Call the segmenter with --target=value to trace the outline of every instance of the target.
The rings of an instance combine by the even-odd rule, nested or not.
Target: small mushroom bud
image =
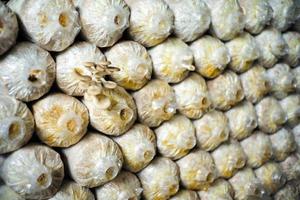
[[[222,112],[213,110],[213,111],[207,113],[201,118],[193,122],[195,127],[197,139],[197,144],[199,148],[208,151],[214,150],[216,148],[222,143],[228,140],[229,136],[229,133],[228,120],[224,114]]]
[[[257,118],[255,108],[251,103],[247,101],[242,102],[225,113],[225,114],[228,119],[228,123],[230,131],[230,134],[232,138],[239,140],[243,139],[251,135],[253,130],[257,127]]]
[[[62,51],[72,44],[80,29],[78,13],[70,0],[58,0],[54,1],[50,0],[10,0],[7,5],[16,13],[28,38],[33,42],[45,49],[49,51]]]
[[[274,200],[298,200],[299,198],[299,191],[297,190],[297,186],[293,183],[289,183],[287,184],[286,184],[283,188],[276,192],[276,194],[274,196]]]
[[[64,155],[68,171],[72,179],[82,186],[85,186],[90,188],[99,186],[104,184],[110,181],[116,177],[122,167],[123,159],[122,153],[118,145],[109,138],[98,133],[88,133],[84,138],[75,145],[69,147],[62,150],[63,155]]]
[[[234,192],[233,188],[232,188],[231,184],[223,179],[218,179],[206,190],[198,191],[199,197],[200,195],[201,200],[221,200],[219,199],[226,200],[233,200]]]
[[[175,194],[176,194],[179,189],[179,173],[178,166],[171,160],[167,158],[161,157],[156,157],[148,166],[138,173],[139,181],[140,179],[143,189],[143,196],[146,200],[159,199],[168,199]]]
[[[188,189],[195,190],[207,190],[208,188],[214,181],[218,177],[217,174],[216,168],[213,160],[210,154],[207,152],[200,150],[195,150],[186,156],[182,158],[177,161],[176,162],[179,167],[180,175],[180,179],[183,186]]]
[[[294,94],[289,96],[288,96],[282,100],[280,102],[281,105],[286,114],[287,118],[287,123],[290,127],[294,127],[300,124],[300,95],[298,94]]]
[[[50,146],[57,147],[68,147],[76,143],[85,135],[89,121],[89,118],[87,109],[80,101],[73,97],[58,93],[54,94],[51,94],[37,101],[33,106],[33,111],[35,119],[36,125],[36,130],[37,134],[41,141],[45,143]]]
[[[258,119],[258,126],[260,130],[266,133],[271,134],[276,132],[286,121],[286,117],[285,113],[280,104],[274,97],[265,97],[255,106]]]
[[[167,39],[162,43],[150,49],[149,53],[152,59],[153,63],[154,76],[159,79],[164,80],[169,83],[177,83],[181,81],[187,77],[189,71],[193,71],[196,69],[193,65],[193,54],[188,45],[181,40],[177,38],[173,37]]]
[[[54,81],[55,77],[55,63],[53,59],[49,53],[36,45],[32,43],[26,42],[21,42],[16,45],[10,52],[7,56],[4,57],[0,62],[0,78],[6,88],[7,87],[9,95],[16,97],[16,99],[27,102],[35,100],[41,97],[49,91]]]
[[[297,32],[288,32],[283,34],[283,37],[288,46],[288,53],[284,58],[285,62],[292,67],[295,67],[300,64],[300,34]]]
[[[282,35],[277,29],[272,28],[268,28],[263,30],[260,34],[255,37],[257,44],[260,50],[261,54],[258,61],[263,66],[267,68],[271,68],[272,67],[277,63],[280,58],[287,54],[288,48],[288,47]]]
[[[64,181],[59,191],[51,198],[48,200],[81,200],[79,199],[86,200],[95,200],[95,198],[92,192],[87,188],[79,185],[79,184],[72,181]]]
[[[193,0],[187,0],[183,1],[177,0],[165,0],[165,1],[173,12],[175,17],[174,22],[174,34],[179,38],[186,42],[190,42],[198,38],[205,33],[208,29],[211,21],[210,12],[207,6],[203,1]]]
[[[252,103],[256,103],[262,99],[269,91],[270,90],[270,86],[267,79],[266,70],[263,66],[259,65],[255,65],[247,71],[240,75],[240,77],[245,96],[246,99]]]
[[[281,63],[280,64],[276,64],[273,68],[267,70],[267,76],[271,91],[271,92],[277,99],[281,99],[285,98],[288,94],[289,93],[293,92],[295,88],[294,85],[294,77],[289,66],[285,64]]]
[[[2,2],[0,2],[0,55],[4,54],[7,51],[16,43],[16,39],[19,31],[17,18],[15,14]]]
[[[211,36],[206,35],[197,40],[192,43],[191,43],[190,47],[193,52],[196,67],[196,71],[206,78],[214,78],[221,74],[225,68],[226,66],[230,61],[230,55],[228,50],[224,43],[222,42],[218,39]]]
[[[114,82],[118,83],[118,84],[126,89],[133,90],[137,90],[141,88],[151,79],[152,69],[152,61],[147,51],[143,46],[136,42],[132,41],[124,41],[116,44],[107,51],[106,50],[105,55],[112,66],[116,67],[118,70],[112,73],[110,76]]]
[[[272,143],[273,153],[274,159],[278,161],[282,161],[286,159],[290,153],[294,151],[296,149],[296,145],[294,136],[290,130],[286,128],[282,128],[274,134],[272,135],[270,135],[271,143]]]
[[[21,196],[26,199],[48,199],[52,197],[59,189],[61,184],[64,177],[64,166],[59,154],[47,146],[34,144],[33,145],[29,145],[16,151],[11,154],[5,159],[0,172],[1,177],[4,182],[8,186]]]
[[[140,43],[146,47],[151,47],[156,45],[162,42],[170,35],[172,31],[174,18],[173,13],[169,8],[167,4],[162,0],[138,0],[140,1],[135,1],[130,4],[130,24],[128,32],[132,39]]]
[[[250,167],[255,168],[259,167],[267,162],[272,158],[273,154],[272,144],[269,136],[259,131],[255,131],[251,136],[247,138],[240,142],[241,145],[247,157],[247,165]]]
[[[12,97],[8,96],[0,95],[0,154],[2,154],[14,151],[20,148],[28,142],[32,136],[34,129],[34,118],[31,112],[25,104],[19,101]]]
[[[298,92],[299,94],[300,90],[300,66],[297,67],[292,70],[292,74],[294,75],[294,82],[295,80],[294,87],[296,88],[296,92]]]
[[[286,177],[282,171],[282,170],[279,164],[274,162],[270,162],[265,164],[259,168],[255,170],[256,177],[257,177],[263,186],[267,194],[273,194],[284,185],[286,181]]]
[[[236,173],[229,181],[233,188],[235,192],[234,199],[238,200],[253,199],[266,199],[266,192],[263,187],[263,186],[260,182],[256,177],[254,171],[250,168],[245,168]]]
[[[173,196],[169,199],[172,200],[200,200],[197,194],[197,192],[190,190],[180,189],[182,190],[180,190],[176,193],[177,194]]]
[[[91,87],[84,96],[83,102],[88,109],[90,118],[90,122],[93,127],[97,130],[108,135],[118,136],[126,132],[134,123],[136,119],[136,106],[134,101],[132,97],[121,87],[113,85],[114,89],[102,87],[102,89],[97,86]],[[105,84],[110,84],[109,82]]]
[[[245,166],[247,159],[247,158],[240,144],[236,141],[230,141],[230,142],[223,144],[211,153],[217,168],[219,176],[225,178],[229,178],[233,176],[237,171]]]
[[[123,0],[112,1],[102,0],[83,0],[85,1],[78,2],[78,4],[80,15],[80,20],[82,27],[82,34],[85,39],[95,44],[99,47],[107,47],[111,46],[115,43],[121,38],[123,33],[129,26],[129,18],[130,12],[128,7]]]
[[[148,84],[138,91],[134,92],[133,97],[136,103],[138,115],[140,122],[150,127],[157,127],[163,122],[172,118],[172,117],[176,112],[176,106],[177,108],[176,102],[175,95],[174,91],[170,85],[164,81],[160,80],[151,80]]]
[[[131,129],[121,136],[115,137],[113,139],[119,146],[122,151],[124,158],[124,168],[134,173],[139,171],[149,164],[154,157],[156,153],[156,142],[155,135],[151,129],[144,125],[140,124],[135,124]]]
[[[289,155],[284,161],[280,162],[280,165],[284,174],[286,175],[288,181],[297,180],[299,180],[300,176],[300,161],[298,157],[294,154]]]
[[[190,73],[190,76],[185,79],[179,83],[177,84],[172,86],[175,92],[176,98],[176,100],[178,107],[179,112],[189,118],[194,119],[198,119],[203,116],[206,112],[210,110],[211,106],[211,100],[209,95],[208,92],[206,84],[205,79],[196,73]]]
[[[263,30],[265,26],[269,24],[272,18],[273,12],[272,8],[269,4],[268,0],[248,1],[250,0],[240,0],[238,1],[244,13],[245,21],[245,29],[252,34],[258,34]]]
[[[140,183],[139,179],[132,173],[126,171],[122,171],[116,178],[102,186],[95,188],[96,198],[100,200],[104,199],[117,200],[139,200],[142,192],[143,190]]]
[[[258,46],[256,43],[255,39],[251,35],[247,33],[244,33],[230,41],[226,43],[226,47],[228,48],[230,54],[231,60],[229,64],[230,69],[238,73],[240,73],[244,72],[252,67],[253,63],[259,58],[260,54]]]
[[[157,141],[157,147],[159,152],[162,156],[170,158],[173,160],[179,159],[189,153],[189,152],[196,144],[195,129],[192,123],[189,119],[184,116],[180,115],[176,115],[168,121],[164,122],[164,123],[154,130],[156,135]]]
[[[214,107],[221,110],[227,110],[238,103],[244,99],[244,93],[239,76],[235,73],[231,71],[227,71],[222,74],[216,78],[207,82],[208,90],[210,94],[212,102]]]

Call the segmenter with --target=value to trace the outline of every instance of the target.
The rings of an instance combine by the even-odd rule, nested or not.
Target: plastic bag
[[[284,161],[280,162],[280,165],[284,174],[286,175],[288,181],[297,180],[295,181],[299,180],[300,176],[300,161],[298,157],[294,154],[292,154],[288,156]]]
[[[188,190],[183,189],[179,190],[176,194],[176,195],[173,196],[169,199],[172,200],[200,200],[196,192],[191,190]]]
[[[288,53],[284,58],[285,62],[292,67],[296,67],[299,63],[300,65],[300,34],[296,32],[287,32],[283,34],[283,37],[288,46]]]
[[[298,94],[293,94],[288,96],[282,100],[280,102],[281,105],[286,114],[287,118],[287,123],[290,127],[294,127],[298,125],[300,122],[300,95]]]
[[[198,191],[199,197],[200,195],[201,200],[221,200],[219,199],[226,200],[233,200],[234,192],[233,188],[232,188],[231,184],[223,179],[217,179],[213,184],[213,185],[208,188],[207,191],[201,190],[203,191]]]

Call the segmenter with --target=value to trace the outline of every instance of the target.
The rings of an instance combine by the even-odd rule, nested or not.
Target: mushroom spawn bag
[[[196,192],[191,190],[182,189],[180,190],[176,193],[177,194],[173,196],[169,199],[172,200],[200,200]]]
[[[198,191],[199,197],[200,195],[201,200],[221,200],[219,199],[226,200],[233,200],[234,192],[234,191],[230,183],[223,179],[218,179],[206,190]]]
[[[284,59],[285,62],[292,67],[295,67],[300,64],[300,35],[298,32],[294,32],[290,31],[283,34],[283,37],[288,46],[288,52]]]
[[[300,122],[300,95],[298,94],[292,94],[280,101],[280,103],[281,105],[286,114],[287,118],[287,123],[290,127],[294,127],[298,125]]]
[[[288,156],[284,161],[280,162],[280,165],[283,172],[286,176],[288,181],[297,180],[295,181],[299,180],[300,176],[300,161],[296,154],[292,154]]]

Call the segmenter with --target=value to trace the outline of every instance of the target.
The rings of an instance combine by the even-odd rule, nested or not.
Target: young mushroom
[[[173,196],[169,199],[172,200],[200,200],[197,194],[198,193],[192,190],[180,189],[182,190],[180,190],[176,193],[177,194]]]
[[[35,118],[36,126],[36,132],[41,141],[45,143],[49,146],[56,147],[68,147],[76,143],[85,135],[89,121],[89,118],[87,109],[80,101],[73,97],[64,94],[58,93],[54,93],[56,94],[51,94],[39,100],[33,104],[33,113]]]
[[[204,190],[198,191],[199,197],[200,195],[201,200],[221,200],[219,199],[226,200],[233,200],[234,192],[234,191],[230,183],[223,179],[217,179],[206,191]]]
[[[28,142],[31,138],[34,131],[34,118],[31,112],[25,104],[19,101],[12,97],[4,95],[0,95],[0,150],[0,154],[2,154],[14,151],[20,148]]]
[[[49,51],[62,51],[72,44],[75,38],[79,32],[81,28],[79,22],[79,15],[75,8],[70,0],[58,0],[54,1],[50,0],[10,0],[7,5],[16,13],[24,31],[29,39],[43,48]]]
[[[64,176],[64,166],[59,154],[50,148],[44,145],[32,144],[22,148],[16,151],[11,154],[5,159],[0,171],[0,175],[2,179],[5,183],[8,186],[21,196],[26,199],[48,199],[52,197],[59,189],[63,180]]]
[[[196,69],[193,65],[193,54],[188,45],[181,40],[174,37],[172,37],[167,39],[162,43],[150,49],[149,53],[153,62],[153,66],[154,76],[159,79],[163,80],[169,83],[177,83],[185,79],[188,75],[189,71],[193,71]]]
[[[7,88],[9,95],[14,96],[16,99],[27,102],[35,100],[41,97],[49,91],[55,79],[55,63],[53,59],[49,53],[36,45],[32,43],[26,42],[22,42],[14,46],[10,53],[2,59],[0,61],[0,79]]]
[[[300,35],[298,32],[294,32],[290,31],[292,32],[287,32],[283,34],[283,37],[288,47],[288,54],[284,57],[284,61],[289,65],[292,67],[295,67],[300,64]]]
[[[288,96],[279,102],[281,103],[280,104],[284,111],[285,111],[287,118],[287,123],[290,127],[294,127],[300,124],[300,95],[298,94],[293,94]]]
[[[62,150],[66,163],[67,168],[72,179],[76,181],[79,184],[90,188],[99,186],[104,184],[110,181],[116,177],[120,170],[122,166],[123,162],[123,158],[122,153],[118,145],[109,138],[98,133],[93,133],[89,132],[84,138],[75,145],[69,147]]]

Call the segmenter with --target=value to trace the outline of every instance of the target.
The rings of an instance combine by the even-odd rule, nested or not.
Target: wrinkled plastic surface
[[[14,200],[24,200],[26,199],[22,197],[14,191],[9,187],[4,184],[1,183],[0,188],[0,199],[7,200],[11,199]]]
[[[14,96],[19,100],[27,102],[32,101],[38,99],[50,90],[55,78],[55,63],[53,59],[49,53],[36,45],[32,43],[26,42],[22,42],[17,45],[11,50],[9,55],[5,56],[0,62],[0,80],[1,78],[3,83],[7,88],[10,96]]]
[[[297,68],[292,69],[292,73],[294,76],[294,82],[295,80],[294,87],[296,88],[296,92],[300,92],[300,66],[295,67]]]
[[[161,157],[156,157],[149,165],[140,172],[139,172],[138,176],[143,188],[143,196],[146,200],[159,199],[169,199],[172,195],[176,194],[179,189],[179,170],[177,165],[171,160],[167,158]]]
[[[194,128],[193,124],[189,119],[184,116],[180,115],[176,115],[168,121],[164,122],[164,123],[154,130],[156,135],[157,141],[157,146],[158,150],[163,157],[168,157],[174,160],[182,157],[189,153],[189,152],[196,144],[195,128]]]
[[[292,133],[293,133],[296,144],[298,157],[300,156],[300,125],[298,125],[292,129]]]
[[[187,155],[176,162],[179,167],[180,172],[180,176],[181,182],[184,187],[188,189],[195,190],[207,190],[208,188],[218,177],[215,165],[213,160],[210,154],[207,152],[200,150],[195,150]]]
[[[191,190],[188,190],[182,189],[178,191],[174,196],[169,199],[171,200],[200,200],[196,192]]]
[[[298,94],[293,94],[288,96],[282,100],[280,102],[281,105],[286,114],[287,118],[287,123],[290,127],[294,127],[300,124],[300,95]]]
[[[131,129],[124,134],[120,136],[112,138],[119,146],[122,151],[124,158],[124,168],[132,172],[137,172],[139,171],[149,164],[154,157],[156,153],[156,140],[154,132],[146,126],[141,124],[135,124]]]
[[[25,104],[9,96],[0,95],[0,141],[1,139],[0,148],[0,154],[11,152],[20,148],[24,145],[31,139],[34,129],[34,120],[33,116],[31,112]]]
[[[150,49],[149,53],[153,62],[154,77],[159,79],[164,80],[169,83],[176,83],[181,81],[187,77],[189,71],[193,71],[196,69],[193,65],[193,54],[188,45],[181,40],[177,38],[173,37],[167,39],[162,43]]]
[[[299,191],[298,191],[296,186],[292,183],[289,183],[287,184],[274,195],[274,200],[298,200],[299,198]]]
[[[162,122],[170,119],[176,112],[177,105],[176,104],[175,94],[173,88],[168,84],[164,81],[160,80],[152,80],[140,90],[132,94],[136,104],[138,113],[139,120],[144,124],[150,127],[155,127],[159,126]]]
[[[206,78],[214,78],[221,74],[222,72],[230,61],[230,55],[228,50],[224,43],[218,39],[211,36],[206,35],[197,40],[192,43],[191,43],[190,47],[193,52],[195,64],[196,66],[196,71]]]
[[[289,156],[283,161],[280,164],[281,167],[283,172],[286,176],[288,181],[297,180],[295,181],[299,180],[300,176],[300,161],[298,157],[294,154],[292,154]]]
[[[119,172],[122,166],[123,160],[122,152],[116,143],[109,138],[98,133],[93,133],[89,132],[82,140],[75,145],[68,148],[63,149],[62,151],[66,161],[67,169],[72,179],[76,181],[79,184],[90,188],[99,186],[104,184],[115,178]]]
[[[219,179],[215,181],[213,185],[209,187],[207,191],[201,190],[203,191],[198,191],[199,197],[200,195],[201,200],[221,200],[219,199],[226,200],[233,200],[234,192],[233,188],[232,187],[229,182],[228,182],[223,179]]]
[[[73,97],[71,97],[61,93],[57,93],[55,94],[51,94],[33,104],[33,113],[35,118],[36,126],[36,132],[41,141],[45,143],[50,146],[57,147],[68,147],[78,142],[86,133],[89,122],[89,118],[87,109],[80,101]]]
[[[193,119],[197,119],[201,117],[208,111],[209,111],[212,105],[210,97],[208,93],[207,87],[206,84],[205,79],[196,73],[191,73],[189,74],[191,75],[181,82],[177,84],[172,86],[175,92],[176,98],[176,102],[178,107],[178,111],[182,114],[189,118]]]
[[[1,168],[0,174],[2,179],[6,185],[10,187],[16,192],[26,199],[47,199],[53,196],[59,189],[61,184],[64,177],[64,166],[59,154],[50,148],[46,146],[34,144],[25,147],[16,151],[8,156],[5,160]]]
[[[283,34],[283,37],[288,46],[288,53],[284,58],[285,62],[292,67],[295,67],[300,64],[300,34],[297,32],[287,32]]]
[[[198,146],[202,149],[209,151],[213,150],[217,147],[223,142],[229,139],[229,133],[228,120],[224,114],[222,112],[218,111],[212,111],[207,113],[203,116],[203,117],[193,122],[196,130],[197,142]]]

